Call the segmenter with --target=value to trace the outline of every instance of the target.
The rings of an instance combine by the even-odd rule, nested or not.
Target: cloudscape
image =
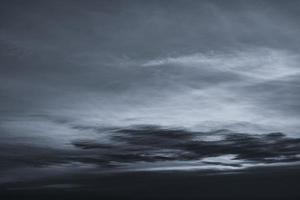
[[[0,5],[0,193],[1,199],[91,199],[95,198],[142,199],[227,199],[299,199],[300,157],[300,37],[300,2],[293,0],[284,1],[274,0],[199,0],[176,0],[172,1],[152,0],[90,0],[86,1],[76,0],[49,1],[27,0],[2,0]]]

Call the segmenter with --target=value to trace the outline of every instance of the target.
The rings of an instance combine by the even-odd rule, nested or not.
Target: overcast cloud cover
[[[0,149],[2,182],[13,181],[25,170],[46,170],[50,174],[59,173],[62,168],[92,168],[97,171],[118,169],[131,170],[168,169],[171,165],[177,169],[203,168],[240,169],[249,166],[298,162],[300,153],[299,145],[300,111],[300,45],[299,1],[248,1],[244,0],[236,1],[154,1],[70,1],[1,0],[0,12]]]

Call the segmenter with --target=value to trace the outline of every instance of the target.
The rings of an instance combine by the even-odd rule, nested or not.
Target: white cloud
[[[270,80],[280,78],[298,73],[300,73],[300,69],[298,66],[299,56],[290,52],[283,50],[264,48],[257,48],[249,50],[241,51],[236,51],[229,53],[198,53],[190,55],[186,55],[175,57],[170,57],[159,59],[151,60],[146,62],[141,66],[147,67],[151,67],[169,65],[179,65],[183,67],[187,67],[210,68],[217,69],[224,72],[228,71],[242,75],[248,77],[257,79]]]

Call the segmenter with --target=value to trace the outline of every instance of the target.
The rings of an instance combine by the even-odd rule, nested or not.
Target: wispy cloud
[[[243,50],[221,53],[223,52],[198,53],[190,55],[186,55],[175,57],[170,57],[147,61],[141,66],[150,67],[160,66],[162,67],[166,65],[179,65],[183,67],[194,67],[199,69],[203,68],[207,68],[213,70],[218,70],[221,72],[225,72],[229,71],[235,73],[251,78],[267,80],[279,79],[287,76],[294,75],[300,73],[300,71],[297,65],[300,57],[296,54],[283,50],[278,49],[258,48]]]

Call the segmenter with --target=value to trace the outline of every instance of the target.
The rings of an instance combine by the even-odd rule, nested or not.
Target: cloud
[[[287,76],[294,75],[300,72],[299,68],[297,66],[299,59],[298,55],[291,52],[286,51],[278,49],[258,48],[241,51],[232,52],[224,53],[215,53],[213,52],[205,54],[195,54],[176,57],[171,57],[154,60],[151,60],[141,65],[147,67],[156,67],[160,66],[163,67],[166,65],[178,65],[182,67],[191,67],[196,68],[199,70],[208,69],[213,70],[217,70],[222,73],[230,72],[234,74],[238,74],[244,76],[244,78],[249,78],[267,80],[271,80],[283,78]]]
[[[81,123],[97,123],[113,125],[152,124],[191,127],[211,121],[228,123],[240,121],[251,123],[259,122],[266,127],[278,125],[278,131],[290,129],[297,130],[296,122],[299,118],[298,99],[296,92],[295,80],[290,80],[290,76],[299,75],[297,45],[299,29],[297,21],[296,2],[289,4],[265,1],[260,3],[240,2],[223,3],[219,1],[191,1],[187,3],[176,1],[171,3],[147,2],[116,3],[107,1],[89,3],[64,1],[59,3],[52,2],[23,4],[5,1],[1,7],[3,15],[0,32],[1,52],[0,94],[2,98],[0,106],[2,118],[20,112],[28,114],[44,114],[72,118]],[[287,85],[277,86],[283,82]]]
[[[299,161],[300,145],[300,140],[297,138],[290,138],[282,133],[255,134],[251,133],[238,133],[227,130],[220,130],[212,132],[193,132],[182,129],[171,129],[155,126],[139,126],[120,129],[111,133],[112,141],[110,145],[101,144],[101,142],[80,140],[72,143],[78,148],[98,154],[99,158],[104,158],[113,163],[118,163],[122,166],[125,162],[133,165],[137,162],[150,162],[179,161],[196,161],[203,160],[208,163],[209,158],[230,155],[234,155],[232,164],[235,165],[234,161],[239,161],[239,165],[250,163],[260,164],[292,162]],[[208,140],[205,138],[219,136],[218,140]],[[217,162],[216,165],[221,165],[223,162]],[[223,163],[229,165],[232,163]]]
[[[35,169],[47,168],[74,163],[84,166],[93,166],[101,171],[127,171],[159,169],[163,170],[170,169],[181,169],[185,170],[191,167],[190,169],[203,169],[244,169],[249,167],[298,163],[300,160],[300,139],[289,137],[282,133],[255,134],[253,133],[241,133],[223,129],[214,131],[204,132],[196,132],[183,129],[154,126],[140,126],[142,125],[119,128],[114,128],[105,133],[106,137],[110,138],[110,142],[102,141],[101,138],[85,139],[82,137],[71,142],[74,148],[62,149],[58,149],[54,146],[41,146],[21,144],[8,144],[2,143],[0,156],[3,161],[1,164],[1,170],[6,173],[8,169],[37,168]],[[103,134],[99,129],[98,134]]]
[[[243,169],[247,167],[298,163],[299,159],[300,82],[299,55],[299,2],[261,1],[257,2],[247,1],[174,1],[170,2],[152,1],[132,1],[128,2],[102,1],[80,1],[42,2],[30,1],[23,3],[2,0],[0,8],[0,141],[1,175],[16,177],[27,168],[49,170],[60,168],[71,169],[74,163],[79,166],[90,166],[98,171],[184,169]]]

